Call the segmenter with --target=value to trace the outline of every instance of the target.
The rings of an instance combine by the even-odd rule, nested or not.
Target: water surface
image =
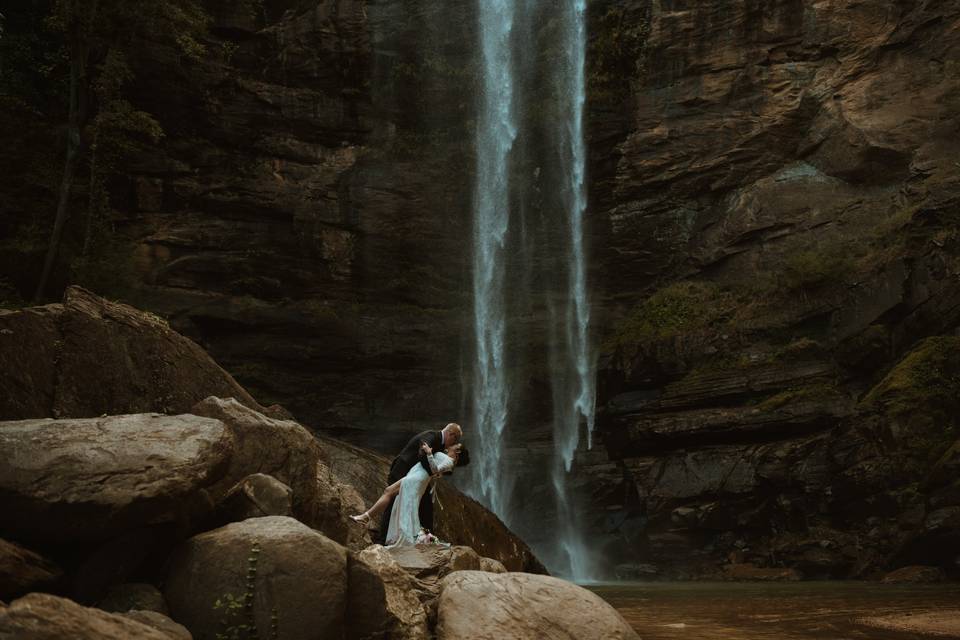
[[[584,585],[611,603],[638,632],[643,640],[804,640],[808,639],[855,640],[911,640],[932,637],[910,633],[880,630],[858,623],[859,618],[903,613],[907,614],[960,608],[960,584],[936,585],[889,585],[859,582],[802,582],[769,584],[751,583],[625,583]]]

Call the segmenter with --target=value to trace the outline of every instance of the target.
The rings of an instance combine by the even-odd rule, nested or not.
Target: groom
[[[421,464],[429,475],[431,471],[426,456],[421,450],[421,444],[425,442],[435,452],[444,452],[446,448],[458,443],[462,436],[462,430],[459,424],[449,423],[440,431],[425,431],[418,434],[411,439],[394,459],[391,465],[387,481],[388,486],[404,477],[415,464]],[[433,531],[433,511],[432,488],[422,495],[419,507],[419,518],[422,526],[429,531]],[[383,512],[377,537],[376,543],[384,544],[395,499],[394,497]]]

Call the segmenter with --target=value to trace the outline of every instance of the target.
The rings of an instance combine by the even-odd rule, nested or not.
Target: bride
[[[391,515],[385,542],[386,546],[412,545],[417,543],[421,530],[419,515],[419,506],[420,500],[430,483],[442,474],[451,472],[456,465],[463,466],[469,463],[468,451],[460,443],[448,447],[446,453],[440,452],[435,453],[426,443],[421,443],[421,451],[425,454],[431,470],[429,475],[419,462],[413,466],[404,478],[387,487],[378,500],[365,513],[350,516],[355,522],[367,522],[385,509],[393,495],[397,497]]]

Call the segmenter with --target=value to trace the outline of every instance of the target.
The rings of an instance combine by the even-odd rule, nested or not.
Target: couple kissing
[[[392,462],[387,480],[388,486],[380,497],[365,513],[350,517],[355,521],[365,523],[380,515],[380,525],[376,542],[389,547],[416,544],[427,540],[433,528],[433,500],[435,480],[441,475],[452,473],[454,467],[469,465],[469,456],[465,447],[461,444],[462,430],[459,424],[449,423],[441,431],[425,431],[412,437]]]

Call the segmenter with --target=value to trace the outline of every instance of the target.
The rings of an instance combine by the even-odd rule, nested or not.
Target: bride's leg
[[[384,492],[378,500],[365,512],[357,516],[350,516],[356,521],[365,521],[374,517],[385,510],[390,500],[399,493],[400,485],[403,480],[399,480],[386,488]]]
[[[392,498],[398,494],[402,480],[399,480],[386,488],[384,492],[381,496],[367,512],[371,518],[384,511]]]

